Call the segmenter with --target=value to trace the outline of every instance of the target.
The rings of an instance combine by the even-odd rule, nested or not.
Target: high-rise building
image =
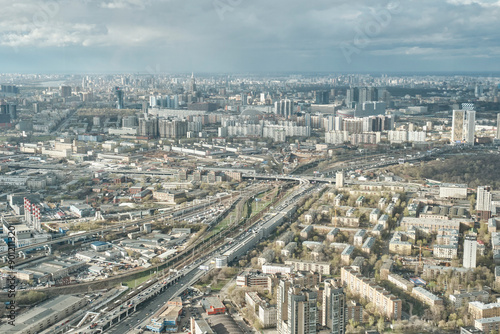
[[[152,107],[156,107],[158,105],[158,101],[157,96],[153,95],[152,94],[149,98],[149,105]]]
[[[13,85],[0,85],[0,89],[2,94],[19,94],[19,89],[17,86]]]
[[[317,293],[309,290],[304,289],[298,286],[292,286],[291,282],[283,280],[281,280],[278,287],[277,296],[277,328],[278,334],[311,334],[316,333],[317,311]]]
[[[191,79],[189,87],[189,90],[192,94],[193,93],[196,91],[196,81],[194,75],[194,73],[192,73]]]
[[[497,115],[497,126],[496,139],[500,139],[500,111]]]
[[[377,88],[373,87],[363,87],[359,89],[359,98],[358,102],[361,104],[366,102],[377,101],[378,101],[378,92]]]
[[[479,97],[483,96],[483,86],[481,84],[477,84],[475,87],[475,97]]]
[[[35,114],[39,113],[40,111],[40,107],[39,103],[33,103],[33,110]]]
[[[340,282],[338,282],[328,279],[330,280],[325,280],[325,287],[323,293],[322,316],[322,325],[330,329],[330,334],[344,334],[346,321],[345,313],[346,309],[346,296],[343,288]]]
[[[71,96],[71,94],[72,90],[70,86],[60,86],[60,93],[63,98]]]
[[[485,221],[491,218],[492,210],[492,195],[490,191],[490,187],[484,186],[480,186],[477,188],[476,211],[477,215],[480,220]]]
[[[17,105],[15,104],[11,104],[7,105],[7,112],[10,116],[11,120],[17,119]]]
[[[311,115],[310,113],[306,113],[304,116],[305,122],[305,126],[307,127],[311,127]]]
[[[453,144],[462,143],[472,145],[474,144],[475,123],[475,119],[476,113],[474,110],[454,110],[453,113],[452,127],[451,142]]]
[[[134,115],[130,116],[126,116],[122,118],[122,127],[131,128],[137,126],[137,117]]]
[[[351,105],[354,101],[355,103],[359,102],[359,89],[356,87],[352,88],[348,88],[346,94],[346,105]]]
[[[336,188],[343,188],[344,186],[344,172],[340,171],[339,170],[336,174]]]
[[[179,138],[186,137],[188,129],[188,123],[184,121],[180,121],[176,120],[171,121],[166,119],[160,119],[158,122],[158,133],[161,138]]]
[[[120,89],[120,87],[115,87],[116,104],[116,108],[119,109],[124,109],[124,94],[123,90]]]
[[[294,111],[293,109],[294,104],[293,100],[286,99],[282,99],[282,100],[275,102],[275,114],[280,115],[286,118],[291,118],[292,115]]]
[[[139,118],[138,135],[141,136],[153,138],[159,137],[158,136],[158,119],[156,118],[144,119],[146,118],[141,118],[140,120]]]
[[[328,104],[329,102],[329,92],[327,91],[316,91],[315,94],[315,103],[318,104]]]
[[[466,237],[465,235],[464,245],[463,266],[465,268],[476,268],[476,263],[477,241],[477,237],[473,235],[467,235]]]

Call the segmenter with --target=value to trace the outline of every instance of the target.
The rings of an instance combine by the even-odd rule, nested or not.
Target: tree
[[[384,331],[385,327],[385,322],[383,317],[380,317],[378,320],[377,325],[377,329],[381,334]]]

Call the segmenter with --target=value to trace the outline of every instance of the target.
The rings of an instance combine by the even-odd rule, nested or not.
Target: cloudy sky
[[[0,0],[0,72],[48,72],[71,73],[120,72],[248,72],[315,71],[371,72],[446,71],[500,71],[500,1],[488,0],[249,0],[20,0],[14,1]]]

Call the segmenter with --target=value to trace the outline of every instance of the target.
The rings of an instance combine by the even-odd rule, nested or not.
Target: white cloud
[[[209,64],[224,59],[224,63],[269,63],[269,66],[297,68],[310,61],[313,65],[333,61],[325,58],[339,53],[339,43],[352,43],[358,32],[378,22],[375,13],[399,1],[398,9],[392,11],[389,19],[369,36],[367,46],[360,52],[376,57],[396,56],[403,57],[440,57],[450,53],[473,57],[486,54],[490,57],[498,57],[495,46],[500,45],[499,29],[500,1],[474,0],[423,0],[415,1],[385,0],[381,1],[317,0],[306,1],[296,0],[261,0],[245,1],[219,0],[223,3],[231,4],[221,19],[211,0],[81,0],[20,0],[8,5],[6,0],[0,0],[0,48],[10,47],[25,48],[21,51],[64,47],[68,50],[77,49],[85,54],[87,48],[92,57],[102,57],[91,50],[97,48],[102,52],[128,52],[138,58],[175,59],[175,61]]]
[[[147,4],[147,1],[141,0],[113,0],[109,1],[106,1],[100,4],[101,9],[102,8],[109,9],[142,9],[146,8]]]

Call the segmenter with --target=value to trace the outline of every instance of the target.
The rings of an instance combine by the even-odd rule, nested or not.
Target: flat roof
[[[169,320],[176,320],[179,315],[179,313],[182,309],[184,307],[180,306],[168,306],[167,309],[160,313],[159,318],[162,318],[168,321]]]
[[[489,317],[491,318],[486,318],[476,319],[475,321],[480,323],[482,324],[489,323],[500,322],[500,317]]]
[[[210,297],[206,297],[201,301],[203,306],[206,308],[212,307],[215,308],[223,308],[226,306],[218,299],[220,298],[215,297],[211,296],[213,297],[208,296]]]
[[[484,304],[483,302],[475,301],[474,302],[470,302],[469,305],[472,305],[482,310],[497,308],[500,308],[500,303],[494,303]]]
[[[99,241],[94,241],[96,242],[92,242],[91,245],[98,246],[103,246],[108,244],[107,242]]]
[[[440,298],[433,294],[429,291],[421,287],[415,287],[413,290],[413,291],[418,292],[430,299],[434,301],[443,300]]]
[[[79,303],[83,299],[70,295],[60,295],[60,296],[42,303],[24,313],[16,316],[15,327],[7,324],[0,326],[0,333],[18,332],[22,331],[36,323],[44,321],[45,318],[48,317],[54,313],[60,313],[75,304]]]

